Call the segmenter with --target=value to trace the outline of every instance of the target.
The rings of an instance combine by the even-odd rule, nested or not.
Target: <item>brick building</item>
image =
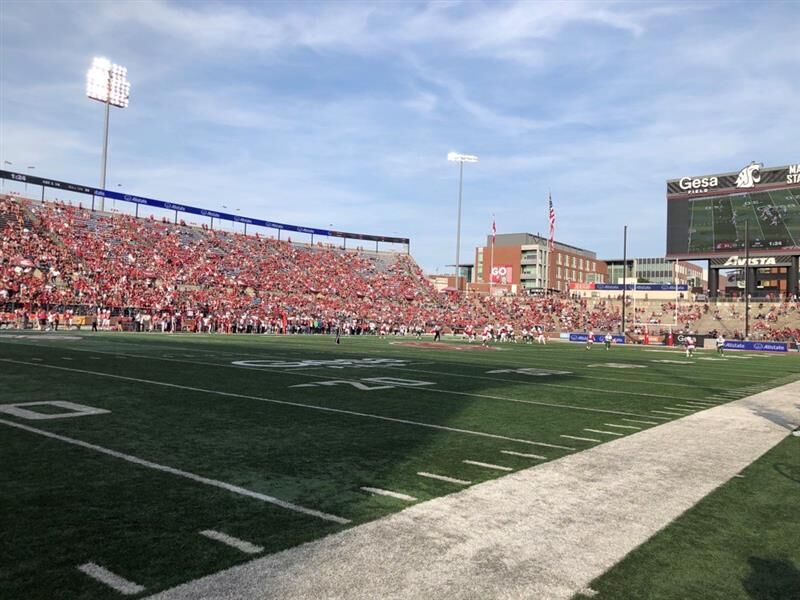
[[[548,249],[548,239],[529,233],[498,234],[492,248],[492,236],[487,236],[486,246],[476,248],[473,283],[481,289],[490,288],[491,284],[507,287],[516,292],[541,293],[546,289],[558,292],[568,291],[570,282],[589,283],[606,283],[607,272],[606,263],[597,259],[596,253],[556,241],[552,251]]]

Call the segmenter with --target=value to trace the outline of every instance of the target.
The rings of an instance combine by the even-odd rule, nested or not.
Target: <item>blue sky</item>
[[[449,150],[478,155],[480,163],[465,165],[461,261],[472,261],[474,247],[484,240],[495,212],[498,232],[547,232],[547,190],[557,210],[557,239],[596,251],[601,258],[621,256],[623,224],[629,225],[629,253],[641,256],[665,254],[665,182],[669,177],[733,171],[755,159],[771,167],[800,161],[799,2],[349,2],[59,2],[2,0],[0,12],[0,160],[35,168],[36,175],[97,186],[102,133],[102,105],[85,98],[85,75],[93,56],[104,56],[127,67],[132,87],[130,108],[112,113],[107,188],[214,209],[225,205],[249,216],[314,227],[411,237],[413,256],[432,274],[454,261],[459,166],[446,160]]]

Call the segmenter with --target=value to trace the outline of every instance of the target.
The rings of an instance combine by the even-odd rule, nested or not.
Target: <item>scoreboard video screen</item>
[[[677,258],[708,258],[718,254],[723,255],[740,253],[745,249],[746,230],[749,224],[750,249],[769,253],[794,252],[800,253],[800,164],[767,170],[754,163],[738,172],[705,177],[686,177],[668,182],[667,256]]]

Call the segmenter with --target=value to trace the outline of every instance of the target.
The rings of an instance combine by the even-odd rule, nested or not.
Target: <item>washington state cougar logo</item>
[[[761,178],[760,170],[764,164],[752,162],[751,164],[741,170],[738,175],[736,181],[736,188],[753,188],[755,184],[760,182]]]

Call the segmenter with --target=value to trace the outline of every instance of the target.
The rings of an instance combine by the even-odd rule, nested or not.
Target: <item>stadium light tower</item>
[[[460,291],[460,242],[461,220],[462,195],[463,185],[463,165],[465,162],[474,163],[478,163],[478,157],[473,155],[467,155],[454,152],[450,152],[447,156],[448,161],[457,162],[460,164],[458,207],[456,247],[455,270],[455,286],[457,291]]]
[[[108,59],[95,57],[87,74],[87,97],[105,103],[104,136],[100,188],[105,190],[108,142],[110,107],[126,108],[129,103],[130,84],[127,79],[127,68],[111,63]],[[100,198],[100,210],[104,211],[104,197]]]

